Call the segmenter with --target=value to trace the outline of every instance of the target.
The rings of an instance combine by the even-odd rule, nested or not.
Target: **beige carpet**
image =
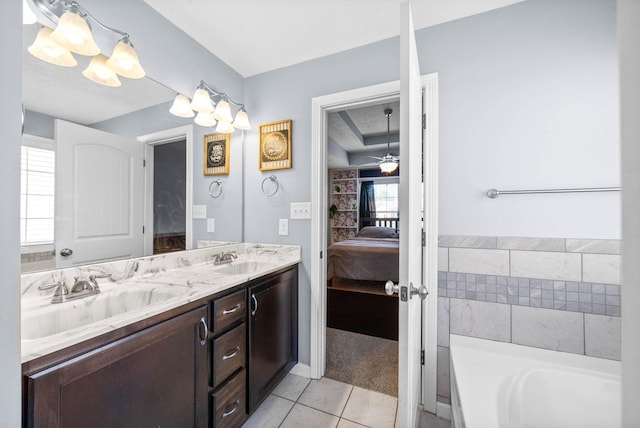
[[[329,378],[393,396],[397,396],[398,350],[398,341],[391,340],[335,329],[327,328],[327,360],[325,376]]]

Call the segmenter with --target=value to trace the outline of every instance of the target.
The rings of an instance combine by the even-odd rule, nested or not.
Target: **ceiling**
[[[183,0],[143,0],[149,5],[244,77],[250,76],[332,54],[399,35],[399,6],[402,0]],[[412,5],[415,28],[419,29],[514,4],[524,0],[414,0]]]

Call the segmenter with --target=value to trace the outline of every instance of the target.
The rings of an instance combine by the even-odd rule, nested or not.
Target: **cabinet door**
[[[29,389],[28,426],[41,427],[137,427],[206,426],[208,417],[208,341],[201,342],[201,324],[207,321],[207,305],[189,312],[30,376],[27,381]]]
[[[251,311],[250,318],[249,351],[249,409],[250,413],[297,361],[297,270],[293,270],[250,288],[249,296],[250,302],[249,307]]]

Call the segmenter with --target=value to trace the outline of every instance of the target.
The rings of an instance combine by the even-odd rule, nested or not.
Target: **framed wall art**
[[[224,174],[229,174],[229,134],[217,133],[204,135],[204,175],[208,176]]]
[[[281,121],[260,124],[258,128],[259,142],[258,164],[260,170],[271,170],[292,168],[291,145],[291,130],[292,120],[283,120]]]

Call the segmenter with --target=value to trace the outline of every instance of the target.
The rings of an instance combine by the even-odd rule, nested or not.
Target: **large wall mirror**
[[[192,246],[192,242],[185,242],[184,231],[190,228],[191,218],[185,214],[186,201],[180,190],[185,191],[185,175],[190,175],[187,187],[200,165],[185,168],[184,154],[186,141],[163,141],[159,144],[143,144],[137,137],[193,124],[191,120],[178,118],[167,113],[176,92],[146,77],[141,79],[121,79],[123,85],[115,88],[96,84],[81,75],[89,59],[77,54],[78,65],[71,67],[55,66],[34,57],[27,51],[41,24],[23,25],[23,101],[25,112],[22,165],[21,200],[21,233],[23,272],[58,268],[165,252]],[[140,148],[140,156],[148,158],[150,149],[154,160],[155,168],[153,196],[148,196],[149,186],[144,183],[147,172],[138,173],[128,169],[129,158],[120,158],[118,150],[82,156],[81,151],[66,146],[70,140],[77,140],[86,145],[96,143],[103,135],[110,134]],[[155,201],[153,240],[150,246],[142,235],[142,228],[146,223],[144,217],[138,222],[104,214],[111,206],[128,203],[130,211],[144,210],[145,202],[150,198]],[[191,150],[200,147],[202,134],[207,132],[195,126]],[[70,231],[72,236],[88,238],[82,242],[61,241],[61,236]],[[99,251],[90,257],[83,257],[86,243]],[[128,240],[116,248],[114,235],[128,235]],[[142,194],[129,193],[126,180],[130,180]],[[76,169],[95,181],[79,180]],[[71,201],[71,195],[84,195],[84,202]],[[65,184],[60,188],[59,177],[65,177]],[[111,164],[103,161],[109,157]]]

